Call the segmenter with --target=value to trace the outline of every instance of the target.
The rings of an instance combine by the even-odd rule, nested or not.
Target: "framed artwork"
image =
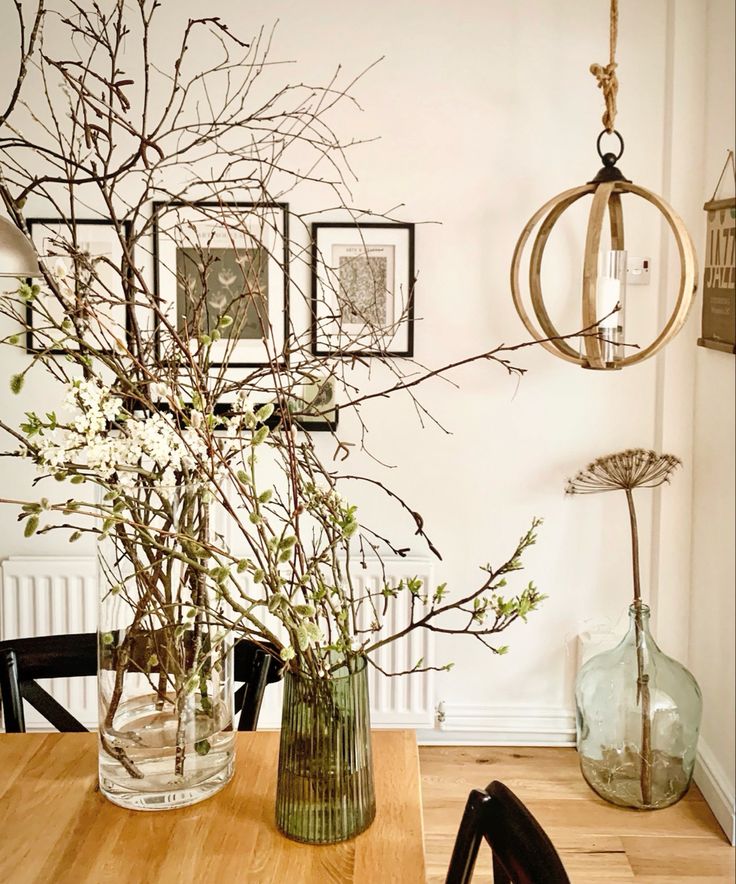
[[[315,355],[349,356],[358,354],[362,356],[413,356],[414,296],[414,225],[394,223],[314,223],[312,227],[312,350]]]
[[[291,410],[293,420],[300,429],[311,432],[316,431],[333,431],[337,429],[339,416],[339,410],[335,400],[336,384],[334,378],[316,379],[303,385],[299,394],[299,400],[294,402]]]
[[[154,286],[161,310],[171,326],[182,332],[194,326],[209,333],[214,330],[221,315],[230,316],[231,324],[218,330],[221,337],[211,345],[211,365],[237,368],[261,366],[274,359],[280,363],[284,361],[288,308],[288,204],[282,203],[155,202],[154,207]],[[156,333],[159,358],[166,359],[166,328],[157,328]]]
[[[712,200],[704,204],[704,208],[707,213],[707,231],[704,266],[701,336],[697,341],[700,346],[736,354],[736,197],[726,199]]]
[[[66,313],[73,312],[83,324],[85,339],[104,352],[110,352],[117,341],[127,344],[129,316],[119,270],[123,260],[123,249],[113,223],[104,219],[77,219],[73,222],[57,218],[29,218],[27,222],[31,238],[41,260],[56,277],[62,297],[68,302],[64,307],[51,292],[41,290],[36,307],[32,301],[26,308],[27,329],[26,346],[29,352],[45,351],[60,355],[79,346],[73,342],[49,347],[44,332],[44,310],[56,321],[61,321]],[[95,287],[95,306],[90,310],[87,295],[93,278]],[[126,236],[130,235],[130,223],[124,222]]]
[[[300,430],[309,432],[332,431],[337,430],[339,419],[339,408],[335,400],[336,384],[333,378],[312,380],[297,387],[298,392],[293,394],[288,406],[292,422]],[[234,413],[235,402],[221,401],[214,406],[214,414],[224,417],[230,417]],[[283,414],[277,408],[266,422],[272,430],[282,423]],[[166,413],[171,411],[170,404],[161,398],[156,404],[156,410]],[[255,401],[254,410],[272,399],[266,395],[259,401],[257,391],[253,390]],[[190,402],[185,408],[185,412],[192,407]],[[129,410],[134,410],[135,406],[131,404]]]

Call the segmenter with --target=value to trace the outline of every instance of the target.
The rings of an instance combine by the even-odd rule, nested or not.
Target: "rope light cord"
[[[615,128],[615,120],[617,112],[617,106],[616,101],[619,84],[616,72],[617,64],[615,59],[618,34],[618,0],[611,0],[610,13],[609,63],[605,66],[595,63],[590,66],[590,71],[596,78],[598,86],[602,91],[605,103],[605,111],[602,117],[603,126],[608,133],[613,132]]]

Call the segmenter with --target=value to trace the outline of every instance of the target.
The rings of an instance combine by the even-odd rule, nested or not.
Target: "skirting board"
[[[464,705],[441,702],[438,707],[437,724],[433,730],[417,730],[417,737],[420,745],[490,745],[539,746],[575,746],[575,716],[571,710],[561,707],[515,707]]]
[[[734,784],[730,782],[725,772],[708,745],[701,739],[699,744],[694,773],[694,780],[721,827],[732,845],[736,845],[736,797]]]

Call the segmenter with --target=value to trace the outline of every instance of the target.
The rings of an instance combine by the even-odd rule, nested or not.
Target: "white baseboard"
[[[730,780],[708,745],[701,738],[697,754],[694,775],[694,780],[723,830],[732,845],[736,845],[736,798],[734,785]]]
[[[438,707],[437,726],[431,730],[417,730],[419,744],[462,745],[568,746],[575,746],[575,715],[571,710],[563,707],[521,707],[466,705],[441,702]]]

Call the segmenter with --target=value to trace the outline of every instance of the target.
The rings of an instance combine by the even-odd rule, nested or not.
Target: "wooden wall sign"
[[[707,215],[707,232],[704,273],[702,319],[702,336],[697,340],[700,346],[736,354],[736,197],[727,199],[711,200],[704,205]]]

